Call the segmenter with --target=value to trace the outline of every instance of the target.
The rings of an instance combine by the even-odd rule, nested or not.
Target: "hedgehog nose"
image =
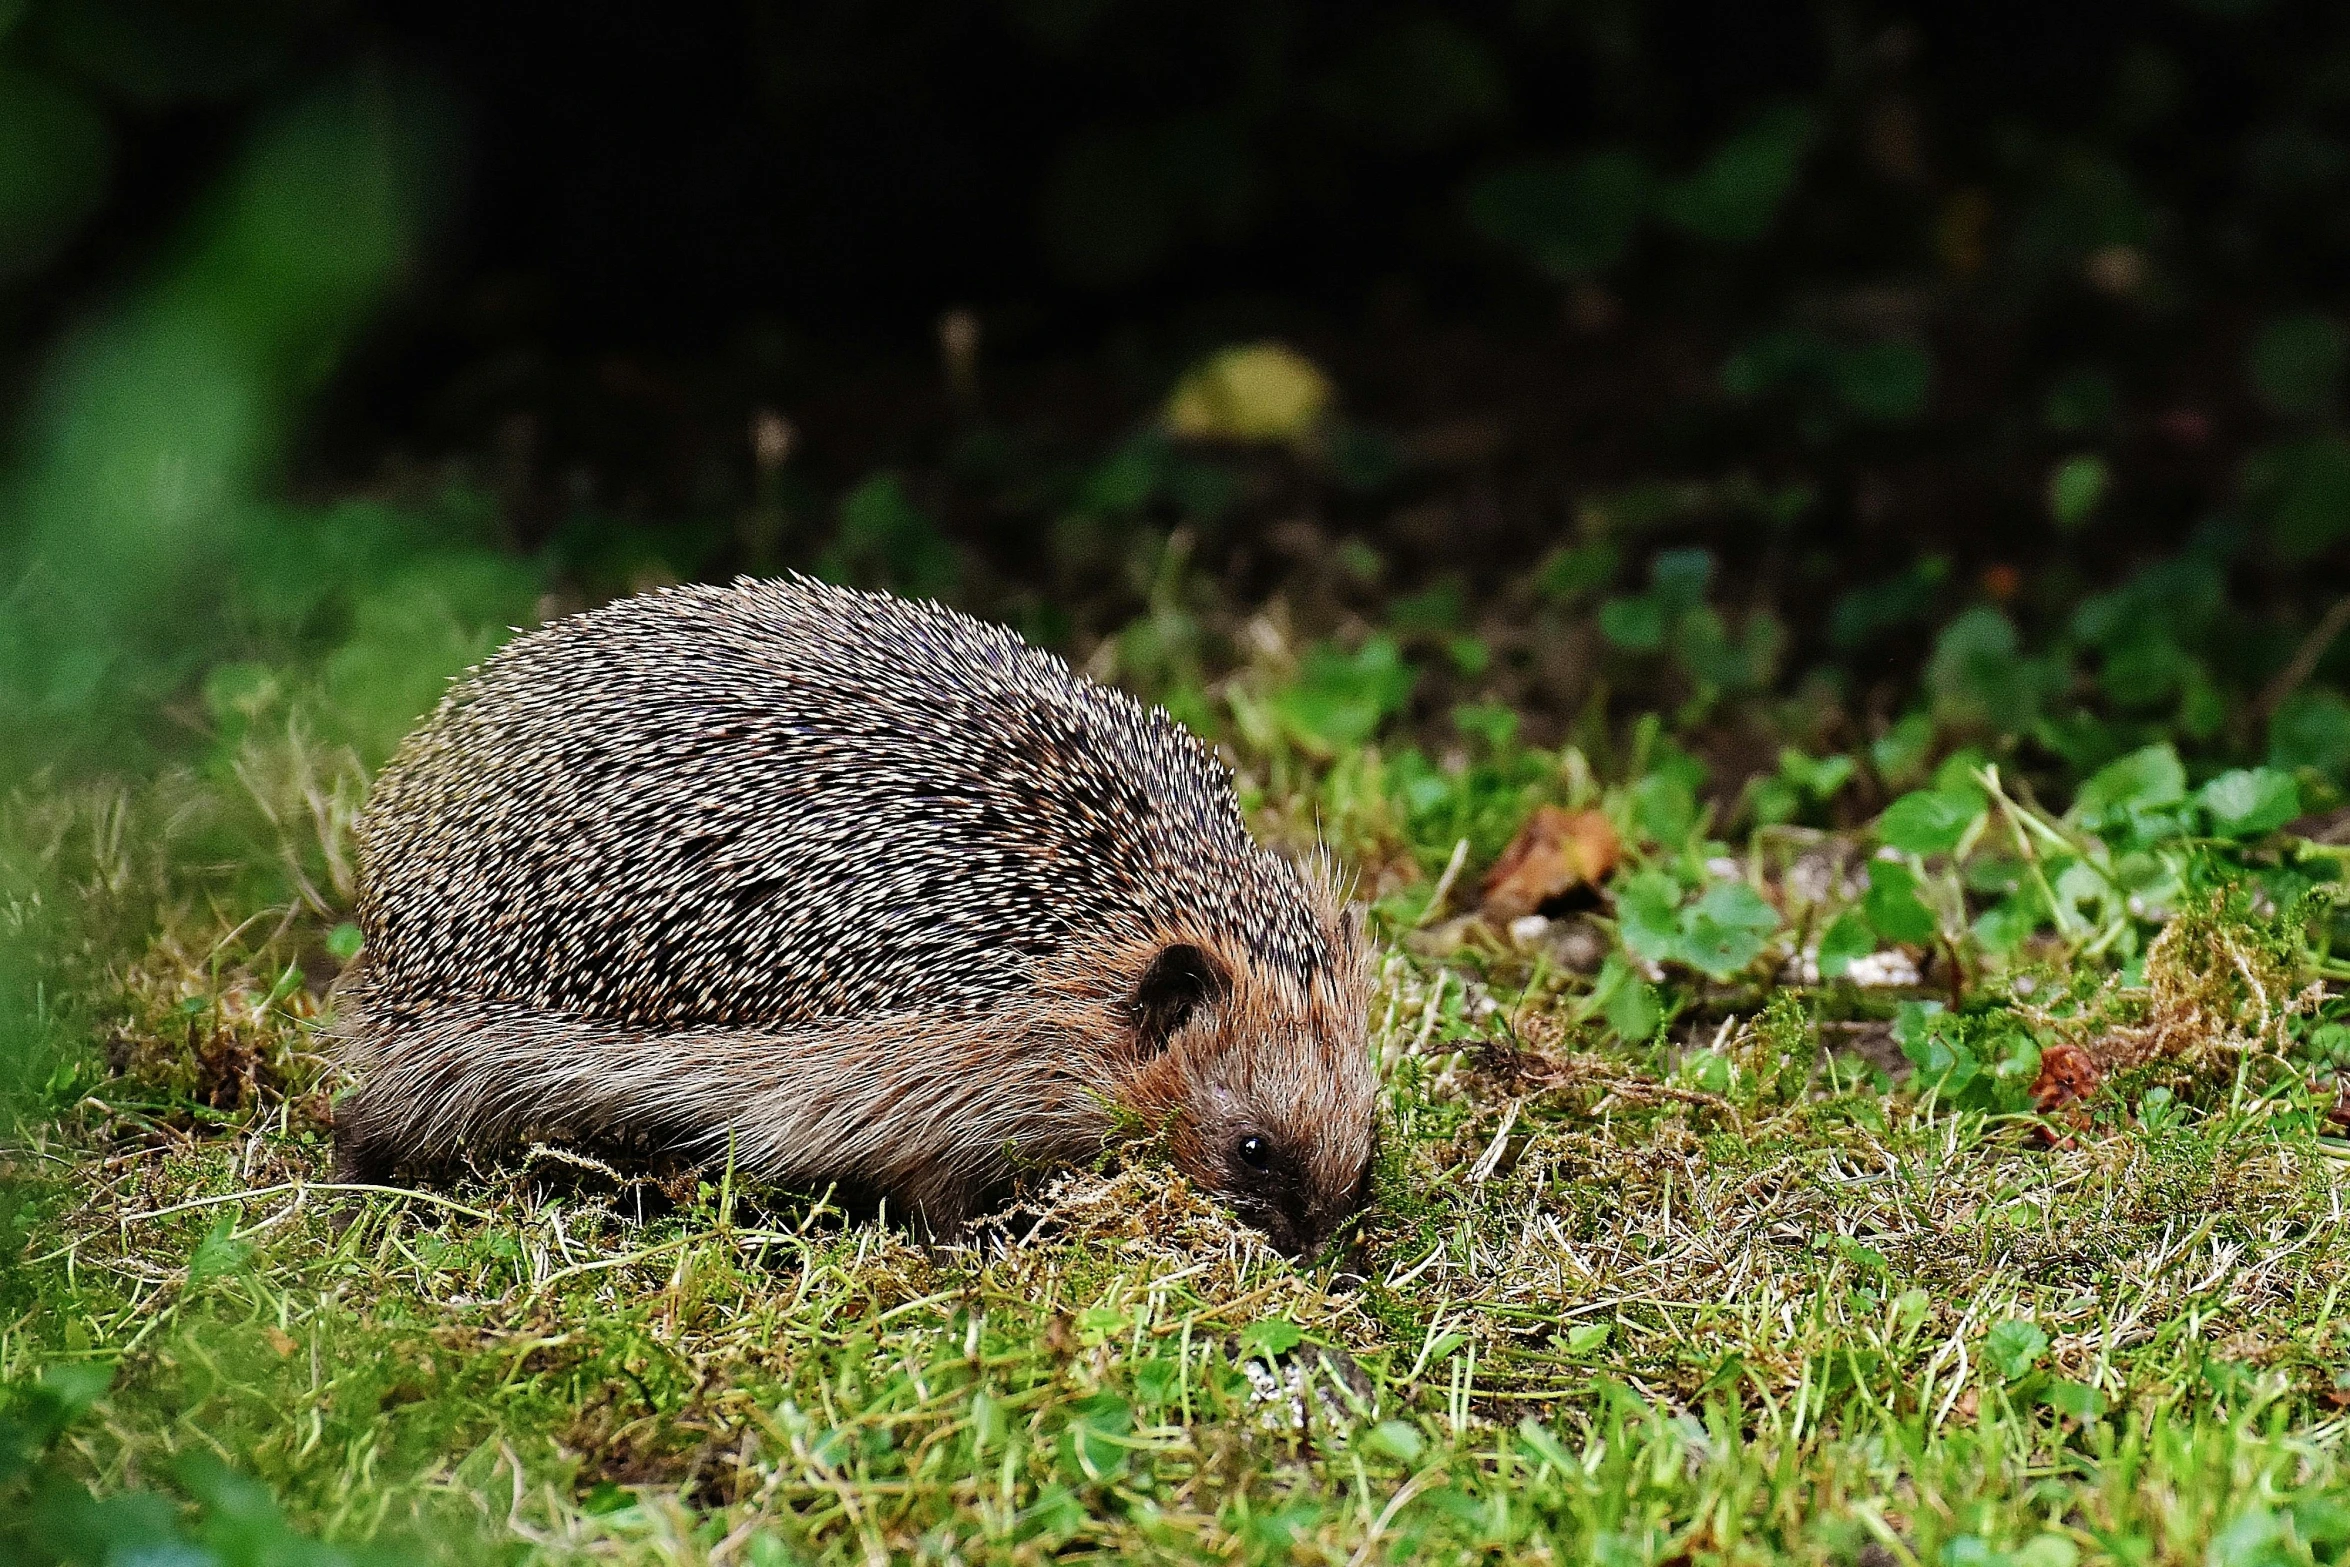
[[[1324,1251],[1333,1240],[1345,1234],[1363,1207],[1360,1195],[1351,1194],[1348,1198],[1305,1205],[1293,1218],[1293,1231],[1299,1243],[1296,1254],[1301,1257],[1312,1257]]]
[[[1277,1250],[1294,1261],[1302,1261],[1311,1257],[1320,1245],[1319,1228],[1309,1210],[1301,1203],[1279,1203],[1274,1206],[1269,1217],[1272,1221],[1264,1226],[1267,1236]]]
[[[1322,1252],[1333,1237],[1342,1229],[1349,1214],[1317,1203],[1301,1205],[1289,1215],[1289,1237],[1293,1244],[1287,1249],[1292,1256],[1301,1260],[1310,1260]]]

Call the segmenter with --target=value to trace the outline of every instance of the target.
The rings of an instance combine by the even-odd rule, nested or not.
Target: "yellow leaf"
[[[1261,343],[1223,349],[1196,366],[1181,379],[1168,399],[1164,416],[1168,432],[1179,439],[1294,444],[1315,434],[1331,405],[1333,390],[1328,377],[1311,361],[1281,344]]]

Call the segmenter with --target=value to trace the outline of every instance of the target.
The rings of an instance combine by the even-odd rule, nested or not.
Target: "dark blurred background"
[[[1397,724],[1442,746],[1509,724],[1602,747],[1642,710],[1671,711],[1730,780],[1792,743],[1874,757],[1856,811],[1962,739],[2066,777],[2162,736],[2205,760],[2259,757],[2339,782],[2350,758],[2337,603],[2350,510],[2342,280],[2350,275],[2350,8],[2237,0],[2055,6],[1519,0],[1439,5],[1127,0],[605,6],[14,0],[0,3],[0,370],[14,455],[5,542],[14,710],[37,717],[27,757],[68,757],[82,734],[224,733],[305,690],[374,753],[500,625],[663,580],[788,567],[958,599],[1214,724],[1226,671],[1270,659],[1311,693],[1292,739],[1325,752]],[[1295,417],[1248,414],[1266,373]]]

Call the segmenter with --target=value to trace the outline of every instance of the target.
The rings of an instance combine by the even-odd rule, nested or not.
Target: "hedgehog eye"
[[[1163,1050],[1200,1007],[1222,997],[1229,988],[1224,975],[1203,950],[1189,944],[1175,944],[1162,951],[1143,974],[1128,1006],[1144,1050],[1154,1054]]]
[[[1270,1171],[1272,1161],[1271,1144],[1264,1137],[1252,1134],[1241,1139],[1236,1146],[1236,1153],[1241,1162],[1253,1170],[1260,1172]]]

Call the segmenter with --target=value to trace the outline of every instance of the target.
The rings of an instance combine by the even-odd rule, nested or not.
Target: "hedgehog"
[[[535,1136],[663,1149],[777,1184],[863,1194],[936,1237],[956,1235],[1037,1172],[1097,1158],[1120,1137],[1156,1140],[1178,1169],[1293,1256],[1314,1253],[1364,1204],[1374,1148],[1376,1094],[1367,1045],[1365,933],[1323,854],[1298,864],[1251,839],[1227,769],[1181,724],[1001,629],[942,606],[797,577],[659,589],[558,620],[518,637],[459,680],[386,766],[358,823],[360,953],[336,983],[334,1038],[358,1084],[334,1109],[341,1178],[376,1185]]]

